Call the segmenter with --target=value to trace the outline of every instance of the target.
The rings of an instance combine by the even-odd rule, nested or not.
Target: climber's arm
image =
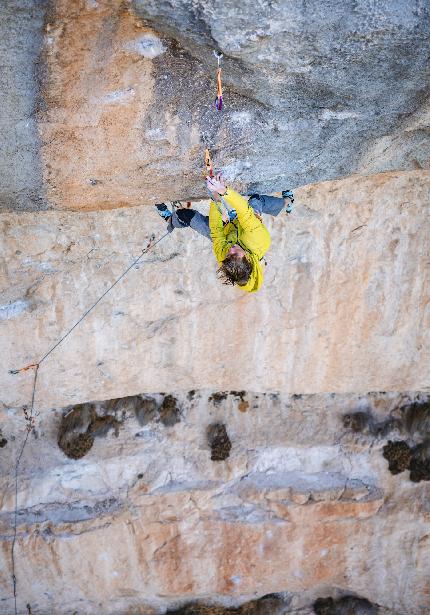
[[[239,223],[244,231],[249,232],[259,231],[261,228],[261,222],[256,216],[252,207],[249,205],[248,200],[238,193],[230,188],[227,188],[223,196],[223,198],[229,206],[236,210]]]
[[[215,203],[212,199],[210,203],[209,220],[210,233],[213,245],[213,249],[218,262],[221,263],[225,258],[228,251],[228,248],[224,231],[222,216]]]
[[[243,230],[242,240],[247,247],[261,259],[269,248],[271,242],[269,233],[267,229],[261,221],[256,215],[252,207],[244,197],[231,189],[227,189],[223,197],[228,204],[236,210],[239,223]]]
[[[261,227],[261,224],[258,218],[256,217],[253,209],[245,198],[230,188],[227,188],[222,177],[221,172],[214,177],[207,177],[207,186],[210,191],[221,196],[231,208],[236,210],[239,223],[245,232],[250,232],[259,231]]]

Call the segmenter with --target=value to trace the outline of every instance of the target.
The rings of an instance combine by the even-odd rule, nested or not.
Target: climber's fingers
[[[215,177],[210,178],[212,177],[207,176],[206,178],[207,186],[208,190],[212,192],[223,193],[227,190],[226,189],[224,182],[222,178],[222,174],[218,173]]]
[[[215,191],[215,188],[214,183],[215,179],[213,176],[212,178],[208,175],[206,178],[207,189],[210,191]]]

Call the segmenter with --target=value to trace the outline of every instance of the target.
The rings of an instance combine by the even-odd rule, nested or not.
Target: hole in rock
[[[248,602],[238,607],[231,607],[213,606],[195,603],[191,603],[175,610],[169,610],[166,615],[286,615],[288,607],[290,603],[290,599],[285,599],[281,596],[277,594],[269,594],[259,599]]]
[[[383,457],[388,460],[390,472],[394,475],[398,474],[408,469],[412,458],[412,451],[406,442],[402,441],[395,442],[389,441],[388,444],[383,447]]]
[[[352,596],[344,596],[336,600],[330,597],[317,599],[313,606],[314,611],[316,615],[377,615],[377,607],[366,599]]]
[[[246,391],[230,391],[230,395],[231,395],[238,398],[243,402],[246,394]]]
[[[226,399],[227,399],[228,393],[226,392],[214,392],[209,396],[208,401],[213,403],[217,405],[219,404]]]
[[[159,411],[160,415],[160,420],[164,426],[172,426],[180,421],[180,411],[177,400],[174,396],[170,395],[166,395],[162,403]]]
[[[111,428],[115,429],[115,433],[117,436],[120,424],[113,415],[98,415],[94,404],[87,403],[77,405],[70,410],[63,416],[59,427],[58,436],[58,445],[68,457],[75,459],[79,459],[85,456],[92,447],[94,442],[95,437],[105,437]]]
[[[209,426],[207,433],[208,442],[211,448],[211,460],[215,461],[227,459],[230,456],[231,444],[225,425],[221,423],[216,423]]]

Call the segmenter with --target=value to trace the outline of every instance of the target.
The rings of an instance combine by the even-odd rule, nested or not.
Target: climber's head
[[[248,259],[245,251],[239,245],[233,245],[230,249],[220,268],[217,270],[220,278],[224,284],[245,286],[249,280],[253,269],[252,263]]]

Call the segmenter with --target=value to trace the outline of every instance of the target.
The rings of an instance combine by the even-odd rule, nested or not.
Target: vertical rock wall
[[[203,148],[210,145],[217,165],[237,190],[270,192],[297,185],[294,215],[266,221],[272,237],[263,290],[253,297],[219,285],[210,243],[188,231],[174,233],[131,272],[40,368],[35,400],[36,421],[19,468],[16,557],[18,613],[38,615],[161,614],[189,603],[223,607],[189,606],[182,614],[311,615],[316,598],[322,615],[427,615],[430,609],[429,510],[430,423],[429,136],[429,8],[422,0],[394,2],[233,1],[5,0],[0,18],[1,89],[0,222],[0,333],[4,364],[0,379],[0,615],[13,613],[11,553],[15,501],[14,464],[25,436],[24,408],[31,398],[31,371],[12,376],[6,371],[38,360],[109,286],[164,224],[147,205],[163,200],[205,198],[201,172]],[[225,108],[221,115],[214,110],[215,48],[223,52]],[[347,593],[363,597],[354,603],[341,600]]]

